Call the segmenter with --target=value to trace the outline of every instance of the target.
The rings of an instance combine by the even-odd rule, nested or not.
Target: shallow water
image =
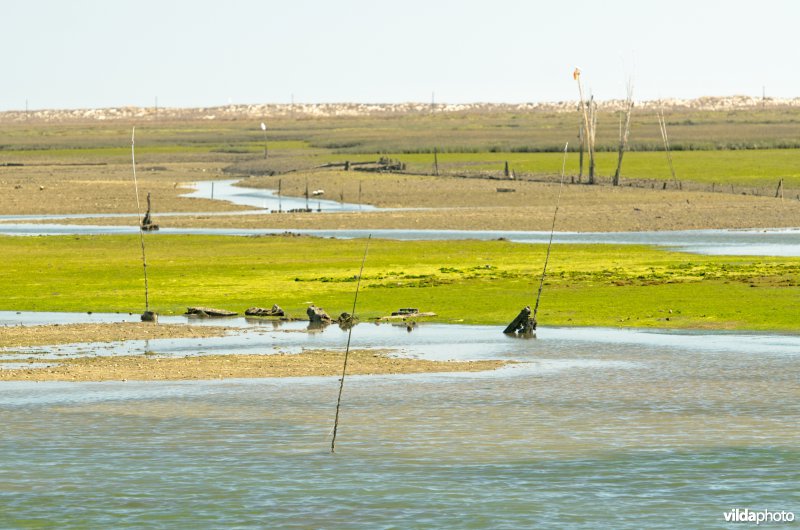
[[[244,206],[249,206],[277,212],[308,208],[321,212],[364,211],[375,211],[380,209],[372,205],[341,202],[320,197],[309,197],[309,199],[295,197],[277,196],[277,190],[241,187],[234,185],[241,180],[218,180],[214,181],[201,181],[191,184],[196,190],[183,196],[185,197],[221,200]]]
[[[656,246],[684,252],[709,255],[752,255],[796,257],[800,256],[800,229],[773,229],[769,230],[709,230],[646,232],[556,232],[553,243],[558,244],[574,243],[583,244],[627,244]],[[291,229],[293,233],[329,238],[347,239],[372,237],[381,239],[406,240],[493,240],[502,238],[519,243],[548,243],[550,232],[430,230],[315,230]],[[0,234],[23,236],[129,234],[138,233],[138,226],[116,226],[15,223],[0,223]],[[247,236],[285,233],[285,229],[255,229],[173,228],[165,227],[152,235],[177,234]]]
[[[409,333],[403,327],[360,325],[353,330],[355,347],[393,343],[410,354],[433,358],[515,358],[532,363],[490,373],[347,377],[335,455],[328,452],[338,382],[336,377],[192,382],[0,383],[0,527],[230,528],[235,527],[356,528],[598,528],[724,527],[723,512],[735,508],[799,511],[800,337],[791,335],[620,330],[596,328],[542,328],[538,340],[508,339],[494,327],[425,325]],[[292,330],[298,323],[254,335],[268,349],[274,339],[344,344],[345,334],[336,327],[312,336]],[[21,314],[22,320],[32,324],[35,315]]]

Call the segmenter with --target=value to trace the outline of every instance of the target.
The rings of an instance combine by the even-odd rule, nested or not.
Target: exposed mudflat
[[[109,381],[132,380],[200,380],[230,378],[249,378],[323,376],[341,375],[344,352],[316,350],[298,354],[189,356],[180,358],[155,356],[87,357],[69,359],[44,365],[38,362],[34,368],[0,369],[0,380],[37,381]],[[497,369],[508,362],[499,360],[465,361],[437,361],[390,357],[386,352],[370,350],[353,350],[348,360],[348,375],[371,374],[399,374],[445,372],[471,372]]]
[[[121,322],[119,323],[85,324],[56,324],[36,326],[0,326],[0,347],[11,348],[16,347],[80,343],[171,338],[201,338],[223,336],[233,329],[220,326],[195,326],[176,324],[162,324]]]
[[[405,175],[373,175],[359,183],[360,176],[342,172],[312,173],[312,186],[326,188],[329,198],[356,201],[359,184],[362,188],[361,202],[395,210],[369,212],[287,213],[270,213],[247,215],[209,215],[190,213],[184,216],[159,216],[159,211],[182,212],[220,212],[245,209],[223,201],[180,197],[189,183],[164,182],[164,176],[154,180],[154,221],[164,228],[367,229],[550,230],[559,187],[556,183]],[[558,231],[642,231],[732,228],[800,227],[800,200],[728,193],[601,185],[570,184],[563,187],[556,227]],[[132,211],[129,182],[105,183],[88,180],[84,183],[74,181],[64,189],[48,183],[43,190],[29,183],[10,192],[10,198],[0,200],[0,213],[101,213],[113,211]],[[307,177],[297,174],[281,177],[284,195],[302,196]],[[115,218],[68,219],[69,224],[116,225],[136,225],[136,220],[130,217]],[[277,187],[277,176],[246,179],[241,185],[273,189]],[[515,192],[498,192],[497,188],[510,188]]]

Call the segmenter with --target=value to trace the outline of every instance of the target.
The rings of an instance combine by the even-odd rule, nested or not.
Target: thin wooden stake
[[[331,445],[331,453],[335,453],[335,444],[338,427],[340,407],[348,361],[353,325],[348,328],[348,335],[342,373],[337,401],[334,425],[333,427]],[[351,319],[355,320],[355,313],[360,284],[371,238],[371,233],[367,240],[355,291],[353,306],[351,314]]]
[[[132,130],[131,146],[133,177],[135,188],[137,211],[138,218],[143,267],[145,292],[145,313],[149,313],[149,295],[147,275],[147,267],[142,222],[141,210],[139,198],[138,182],[136,176],[135,153],[135,126]]]
[[[568,143],[564,147],[564,153],[562,162],[562,166],[559,190],[556,203],[548,246],[539,287],[533,312],[533,318],[534,326],[538,319],[536,319],[544,282],[552,244],[556,219],[559,207],[560,199],[563,186],[567,153]]]

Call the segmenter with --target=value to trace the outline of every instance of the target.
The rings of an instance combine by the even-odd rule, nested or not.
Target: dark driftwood
[[[155,312],[151,311],[145,311],[140,317],[142,322],[150,322],[157,323],[158,317],[158,316]]]
[[[308,307],[306,312],[308,316],[311,323],[326,324],[330,324],[332,321],[331,317],[325,312],[325,310],[312,304]]]
[[[235,316],[239,313],[221,309],[202,307],[188,307],[185,315],[193,315],[201,317],[226,317]]]
[[[517,334],[521,336],[533,336],[536,329],[536,323],[535,319],[531,317],[531,307],[526,305],[504,331],[505,334]]]
[[[249,308],[245,311],[245,315],[248,316],[271,317],[276,316],[285,316],[284,310],[277,305],[273,305],[271,309],[262,308],[258,307],[253,307]]]
[[[147,210],[145,215],[142,221],[142,230],[147,231],[154,231],[159,230],[159,226],[152,221],[151,214],[151,195],[148,191],[147,200]]]

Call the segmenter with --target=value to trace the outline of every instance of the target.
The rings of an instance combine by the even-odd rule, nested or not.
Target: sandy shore
[[[112,357],[85,357],[66,360],[36,368],[0,369],[0,381],[61,381],[198,380],[237,378],[299,377],[308,376],[333,376],[341,374],[344,352],[319,350],[297,354],[192,356],[177,358],[153,355]],[[473,372],[497,369],[508,362],[496,360],[463,362],[459,361],[431,361],[390,357],[387,352],[366,350],[350,351],[347,374],[399,374],[449,372]]]
[[[10,348],[17,347],[80,343],[173,338],[201,338],[223,336],[235,329],[222,326],[194,326],[178,324],[166,324],[155,325],[148,323],[108,323],[104,324],[59,324],[36,326],[0,326],[0,347]]]
[[[140,323],[111,323],[0,327],[0,347],[8,348],[7,352],[0,352],[0,381],[94,381],[147,380],[195,380],[199,379],[328,376],[341,374],[343,359],[343,351],[311,350],[299,354],[239,355],[221,355],[170,357],[155,355],[100,357],[90,355],[56,361],[38,359],[33,353],[24,361],[32,366],[17,368],[20,359],[4,358],[3,353],[14,353],[13,348],[17,347],[166,338],[200,338],[220,336],[237,330],[220,326],[160,325]],[[356,350],[351,352],[348,364],[348,374],[384,374],[479,371],[495,369],[507,363],[503,361],[477,361],[473,362],[435,361],[392,357],[388,351]],[[14,363],[15,369],[2,368],[5,363]]]

